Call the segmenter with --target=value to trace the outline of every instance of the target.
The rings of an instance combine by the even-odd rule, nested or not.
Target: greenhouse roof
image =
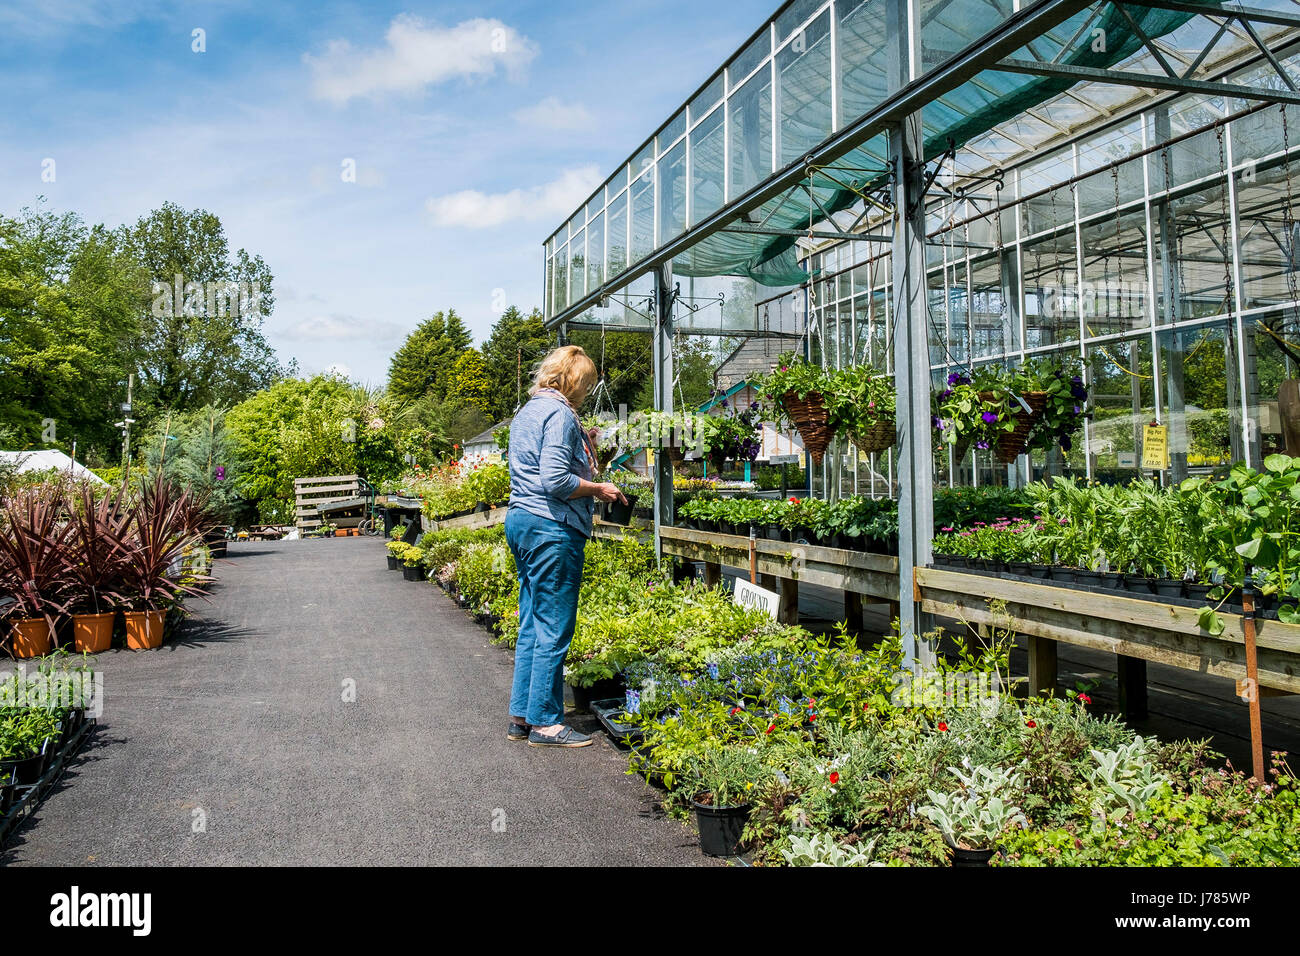
[[[824,240],[862,229],[872,213],[887,210],[888,128],[919,112],[927,160],[954,151],[952,173],[971,176],[1026,158],[1047,143],[1069,137],[1160,91],[1190,91],[1300,103],[1297,85],[1268,48],[1300,35],[1294,0],[1265,0],[1263,8],[1172,0],[1134,0],[1128,3],[1044,0],[1022,6],[1013,0],[790,0],[545,242],[547,324],[575,319],[666,260],[678,276],[743,276],[763,285],[787,287],[806,280],[796,244],[801,237]],[[1275,66],[1277,82],[1254,88],[1224,82],[1227,72],[1262,56]]]

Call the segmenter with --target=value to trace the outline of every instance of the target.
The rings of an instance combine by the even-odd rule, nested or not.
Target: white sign
[[[768,465],[777,465],[798,464],[801,460],[800,456],[796,455],[780,455],[768,457]]]
[[[742,578],[735,578],[734,603],[747,608],[763,610],[774,619],[778,618],[780,606],[780,595],[757,586]]]
[[[1118,467],[1123,468],[1136,468],[1136,453],[1132,452],[1118,452]]]

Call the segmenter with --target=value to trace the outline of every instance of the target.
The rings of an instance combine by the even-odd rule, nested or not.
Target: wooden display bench
[[[433,521],[421,514],[421,525],[423,531],[461,530],[472,530],[490,527],[504,523],[508,508],[502,505],[491,508],[487,511],[475,513],[441,521]]]

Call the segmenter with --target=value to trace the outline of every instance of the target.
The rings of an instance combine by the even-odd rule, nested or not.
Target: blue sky
[[[47,0],[0,7],[0,82],[6,103],[0,118],[0,210],[10,215],[44,195],[49,208],[113,226],[130,222],[167,201],[219,214],[232,246],[263,256],[276,278],[276,308],[266,327],[272,345],[310,372],[336,366],[360,381],[383,382],[389,356],[406,332],[437,309],[456,308],[481,341],[494,321],[494,297],[527,310],[541,303],[541,241],[774,11],[778,0],[529,3],[159,2],[152,0]],[[194,29],[203,29],[206,52],[192,51]],[[42,182],[42,163],[54,159],[54,182]],[[344,161],[355,161],[355,182],[343,182]]]

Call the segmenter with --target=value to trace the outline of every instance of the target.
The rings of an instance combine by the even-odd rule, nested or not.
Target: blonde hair
[[[596,382],[598,375],[595,364],[580,346],[568,345],[554,349],[543,358],[534,375],[534,384],[530,392],[531,396],[543,389],[554,389],[560,392],[575,408],[583,402]]]

